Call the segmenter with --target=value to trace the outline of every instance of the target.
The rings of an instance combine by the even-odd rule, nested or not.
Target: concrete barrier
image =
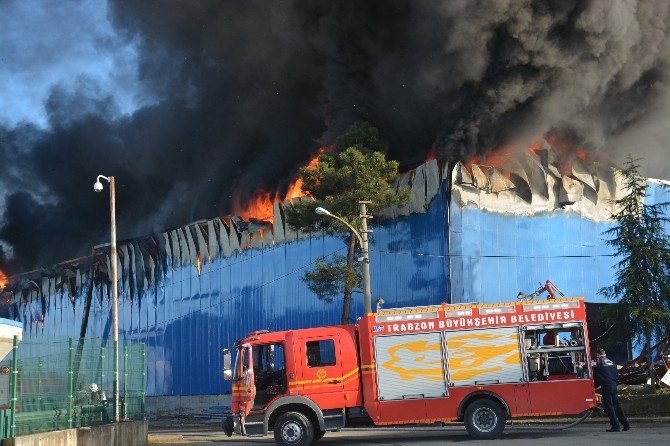
[[[130,421],[121,423],[71,429],[26,435],[2,440],[2,446],[145,446],[147,443],[148,425],[146,421]]]
[[[627,416],[649,417],[650,416],[670,416],[670,395],[664,394],[659,395],[641,395],[619,396],[619,399],[623,409]]]

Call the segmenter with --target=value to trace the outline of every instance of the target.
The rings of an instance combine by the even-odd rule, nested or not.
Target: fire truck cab
[[[584,301],[580,297],[520,303],[449,305],[391,309],[364,316],[356,324],[275,332],[259,331],[251,333],[224,352],[224,376],[232,381],[231,414],[224,419],[223,428],[228,435],[262,436],[273,430],[277,445],[311,445],[327,432],[351,426],[413,425],[463,421],[468,432],[475,438],[495,438],[500,436],[508,419],[519,417],[578,414],[596,406],[596,399],[591,372]]]

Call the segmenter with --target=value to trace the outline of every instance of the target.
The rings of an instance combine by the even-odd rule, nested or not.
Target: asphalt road
[[[568,430],[554,430],[548,431],[532,430],[522,427],[507,427],[502,437],[494,442],[505,443],[510,446],[559,446],[573,445],[603,446],[618,445],[635,446],[668,444],[670,437],[670,423],[635,423],[629,432],[607,433],[608,422],[602,422],[583,424]],[[391,430],[347,430],[328,434],[316,444],[320,446],[353,446],[362,445],[394,446],[401,445],[442,446],[447,442],[462,442],[468,446],[491,445],[492,441],[477,441],[470,438],[462,427],[450,427],[441,429]],[[175,445],[204,446],[222,445],[233,446],[268,445],[274,444],[273,438],[269,436],[263,438],[227,437],[220,432],[197,429],[190,431],[176,429],[150,433],[149,443],[154,446],[171,446]]]

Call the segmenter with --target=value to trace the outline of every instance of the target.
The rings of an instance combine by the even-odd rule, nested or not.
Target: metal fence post
[[[103,389],[103,393],[106,387],[105,384],[105,364],[106,354],[105,356],[106,349],[105,345],[101,343],[100,352],[100,371],[99,375],[100,389]],[[102,414],[101,418],[103,422],[108,422],[106,415]],[[109,399],[107,399],[107,395],[105,394],[106,401],[109,402]],[[105,412],[107,409],[105,407]]]
[[[74,357],[73,338],[70,336],[68,346],[69,344],[68,359],[68,403],[67,407],[68,427],[71,428],[73,427],[73,406],[74,378],[73,363]]]
[[[11,367],[10,388],[10,416],[8,433],[10,437],[14,437],[16,428],[15,421],[15,416],[17,404],[18,365],[18,336],[13,336],[13,343]]]
[[[122,392],[123,392],[122,418],[125,419],[127,418],[127,392],[128,370],[128,352],[127,345],[125,342],[123,345],[123,359],[124,363],[123,368],[123,388]]]
[[[144,420],[145,418],[145,410],[146,388],[146,345],[140,342],[142,359],[141,370],[142,381],[141,382],[141,392],[140,413],[141,419]]]
[[[42,373],[43,361],[41,355],[38,359],[37,383],[37,411],[41,411],[43,406],[42,403]]]
[[[104,345],[102,345],[100,349],[100,388],[104,389],[105,387],[105,383],[104,381],[105,377],[105,352],[106,350]]]

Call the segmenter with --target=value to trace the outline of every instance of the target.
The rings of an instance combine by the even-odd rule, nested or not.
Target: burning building
[[[491,302],[513,299],[520,290],[530,291],[549,278],[569,295],[583,295],[588,302],[604,302],[597,289],[612,282],[614,258],[602,235],[610,225],[611,200],[624,193],[613,167],[576,156],[570,158],[546,141],[527,150],[496,153],[486,159],[448,165],[433,159],[398,177],[398,185],[409,185],[412,197],[406,208],[387,210],[386,219],[374,228],[371,256],[373,298],[383,297],[386,307],[472,301]],[[345,249],[342,240],[324,233],[295,232],[284,222],[284,210],[302,197],[288,197],[268,205],[266,199],[254,202],[262,212],[259,218],[232,216],[198,222],[119,243],[119,326],[121,339],[147,343],[147,378],[149,396],[216,395],[229,392],[228,384],[220,378],[220,350],[248,332],[262,328],[273,330],[339,323],[340,306],[317,300],[300,279],[317,258],[331,256]],[[3,291],[9,318],[23,322],[26,337],[76,336],[109,337],[111,325],[110,264],[108,245],[93,248],[93,255],[13,278]],[[654,180],[649,182],[649,201],[667,200],[668,195]],[[353,315],[362,314],[362,298],[354,298]]]
[[[45,73],[62,73],[57,83],[48,77],[29,109],[41,112],[38,122],[18,113],[17,105],[37,87],[32,84],[10,88],[0,125],[0,268],[23,270],[87,252],[92,240],[105,240],[107,203],[91,192],[85,179],[104,170],[125,181],[119,189],[121,242],[119,248],[121,338],[146,342],[149,395],[218,395],[230,389],[221,379],[219,350],[248,331],[338,323],[339,307],[315,299],[300,278],[316,259],[343,251],[341,240],[323,233],[295,232],[285,224],[284,211],[301,199],[294,185],[279,192],[260,192],[250,204],[245,197],[289,178],[317,144],[331,143],[355,120],[372,121],[391,144],[388,155],[409,168],[420,164],[430,146],[438,157],[402,175],[397,182],[411,187],[412,202],[403,209],[389,209],[375,229],[371,252],[372,292],[390,307],[450,302],[507,300],[549,278],[569,295],[584,295],[589,302],[602,302],[596,290],[611,283],[614,259],[602,233],[609,227],[610,199],[622,193],[613,168],[596,154],[606,152],[609,160],[630,152],[647,160],[649,172],[666,178],[668,88],[668,1],[648,0],[616,3],[592,1],[572,2],[420,2],[321,2],[307,9],[302,2],[237,2],[178,2],[159,11],[140,2],[78,2],[72,6],[41,6],[42,15],[20,2],[7,6],[9,65],[14,82],[34,82]],[[0,295],[8,316],[23,323],[26,336],[110,336],[110,247],[101,244],[90,255],[6,279],[0,274]],[[90,45],[95,62],[115,54],[106,72],[57,70]],[[588,155],[549,136],[527,150],[491,149],[511,141],[528,141],[545,132],[565,135],[588,148]],[[663,189],[650,180],[648,201],[666,200]],[[54,25],[55,39],[24,31]],[[80,30],[84,21],[91,33],[72,32],[65,38],[62,29]],[[361,299],[354,297],[353,314],[361,314]],[[84,57],[82,67],[95,65]]]
[[[473,300],[486,302],[499,300],[500,296],[511,296],[520,291],[532,291],[548,279],[568,290],[570,295],[584,295],[588,302],[606,302],[598,293],[599,289],[614,282],[614,252],[606,243],[605,231],[611,226],[610,217],[615,210],[613,202],[625,193],[614,166],[589,159],[580,151],[564,152],[559,144],[544,141],[527,150],[494,153],[492,159],[456,164],[452,172],[449,233],[451,264],[451,295],[453,302]],[[647,200],[651,203],[664,202],[668,196],[662,181],[650,180]]]

